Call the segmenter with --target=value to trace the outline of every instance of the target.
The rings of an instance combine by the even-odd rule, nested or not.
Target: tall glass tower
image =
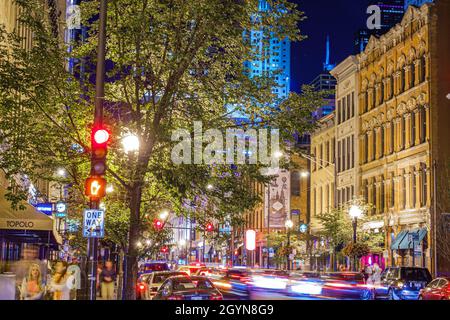
[[[273,77],[276,84],[273,89],[273,93],[277,95],[280,100],[284,99],[288,97],[290,90],[290,41],[287,39],[278,39],[272,34],[267,34],[262,30],[252,30],[247,33],[244,33],[244,37],[247,37],[255,51],[255,59],[252,61],[247,61],[244,66],[245,72],[251,78],[266,75]],[[259,5],[259,11],[264,12],[272,10],[266,0],[260,0]],[[264,37],[269,40],[263,41]]]

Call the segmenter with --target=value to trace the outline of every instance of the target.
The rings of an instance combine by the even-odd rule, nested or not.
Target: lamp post
[[[353,243],[356,244],[357,240],[357,224],[358,218],[360,218],[363,213],[362,209],[358,206],[356,205],[352,205],[349,210],[349,214],[352,219],[353,231]],[[354,271],[356,271],[356,257],[354,257],[353,266]]]
[[[293,227],[293,221],[289,219],[287,221],[286,219],[285,225],[287,233],[287,247],[289,251],[290,243],[290,231]],[[290,256],[289,258],[290,254],[288,250],[287,255],[287,269],[289,272],[290,268]]]

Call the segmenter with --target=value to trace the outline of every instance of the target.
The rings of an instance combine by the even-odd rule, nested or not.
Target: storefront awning
[[[391,250],[399,250],[399,246],[403,239],[407,236],[408,232],[407,230],[403,230],[398,234],[394,240],[391,245]]]
[[[25,210],[15,210],[11,208],[11,204],[5,197],[5,193],[6,193],[4,189],[0,189],[0,230],[22,230],[49,231],[53,231],[53,219],[50,217],[36,210],[34,207],[27,203],[25,205]]]
[[[421,229],[417,229],[409,231],[408,232],[407,234],[400,243],[399,246],[399,250],[403,250],[414,249],[414,244],[420,244],[424,239],[427,233],[426,227]],[[414,238],[415,236],[416,240],[414,242]]]

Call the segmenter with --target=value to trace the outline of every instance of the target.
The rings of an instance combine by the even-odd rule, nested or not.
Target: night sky
[[[327,35],[330,35],[331,47],[331,53],[330,62],[338,64],[342,61],[349,55],[353,54],[353,45],[354,35],[357,30],[365,25],[366,18],[367,0],[291,0],[299,5],[299,9],[309,18],[300,23],[300,32],[309,38],[297,43],[292,43],[291,54],[291,90],[298,92],[301,85],[306,84],[313,80],[322,70],[322,66],[325,59],[325,45]]]

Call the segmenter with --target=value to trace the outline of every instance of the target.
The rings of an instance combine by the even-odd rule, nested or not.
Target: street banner
[[[286,220],[290,217],[290,174],[288,170],[284,170],[280,169],[276,177],[272,181],[269,188],[266,187],[265,196],[265,224],[267,228],[267,221],[269,221],[269,225],[270,229],[284,229]]]
[[[83,237],[88,238],[104,238],[104,210],[84,210],[83,233]]]

